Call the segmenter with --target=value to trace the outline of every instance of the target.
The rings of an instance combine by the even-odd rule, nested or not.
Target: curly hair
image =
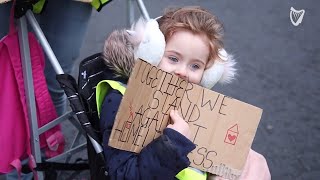
[[[212,61],[216,59],[220,59],[218,55],[218,50],[223,48],[223,39],[224,31],[223,24],[219,21],[217,17],[206,10],[200,7],[196,6],[190,6],[186,7],[178,8],[173,8],[167,9],[162,17],[158,21],[160,26],[160,30],[161,30],[165,37],[167,42],[173,34],[177,31],[181,30],[188,30],[195,34],[198,34],[202,36],[207,37],[208,41],[208,45],[210,50],[209,57],[209,61]],[[213,63],[206,63],[210,65]]]

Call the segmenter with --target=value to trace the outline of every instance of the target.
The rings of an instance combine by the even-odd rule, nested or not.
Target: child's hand
[[[191,138],[191,135],[188,123],[179,115],[177,110],[171,110],[170,113],[170,115],[172,123],[167,126],[167,128],[169,128],[173,129],[177,131],[189,139]]]

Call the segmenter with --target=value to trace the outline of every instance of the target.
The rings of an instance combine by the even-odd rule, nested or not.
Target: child
[[[172,73],[190,82],[210,88],[218,81],[229,81],[234,75],[233,62],[226,53],[223,49],[222,37],[223,35],[223,29],[222,25],[217,18],[205,10],[197,7],[185,7],[168,11],[158,20],[160,28],[166,39],[166,44],[163,58],[160,61],[158,67],[167,72]],[[190,162],[187,156],[196,146],[190,141],[190,133],[189,126],[177,112],[173,110],[170,113],[171,123],[163,130],[163,134],[149,144],[138,154],[131,152],[116,149],[108,146],[108,142],[116,114],[122,98],[121,92],[112,89],[106,96],[102,106],[100,116],[101,122],[100,126],[103,133],[103,143],[107,170],[111,179],[176,179],[177,176],[180,179],[198,179],[191,175],[185,175],[175,176],[181,171],[189,166]],[[124,75],[128,77],[128,70],[132,70],[133,48],[130,44],[130,37],[124,33],[119,31],[110,35],[106,48],[110,51],[115,50],[123,55],[121,62],[117,61],[110,61],[110,58],[106,58],[106,64],[111,67],[116,71],[118,76]],[[260,171],[267,171],[265,177],[261,176],[251,176],[252,172],[250,169],[243,170],[250,173],[241,179],[251,178],[270,179],[269,171],[263,156],[261,166],[265,169],[254,170],[253,174],[255,175]],[[203,179],[207,178],[206,174],[199,171],[199,178]],[[228,61],[226,66],[218,66],[221,61]],[[120,46],[116,41],[122,41],[126,46]],[[247,161],[246,168],[251,167],[247,165],[251,163]],[[108,52],[105,51],[105,56],[109,56]],[[222,73],[226,71],[230,73]]]

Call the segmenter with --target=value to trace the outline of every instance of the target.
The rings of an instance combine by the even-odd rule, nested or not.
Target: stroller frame
[[[26,90],[27,111],[28,113],[31,140],[31,152],[35,159],[36,163],[41,163],[42,161],[41,157],[40,142],[39,135],[66,120],[69,119],[72,124],[79,130],[71,144],[70,149],[61,154],[57,156],[46,160],[49,162],[53,162],[61,159],[66,157],[66,161],[70,160],[71,155],[82,150],[86,147],[86,143],[74,147],[75,143],[79,138],[81,134],[88,135],[82,128],[79,122],[77,122],[74,116],[75,114],[74,112],[70,111],[61,116],[40,128],[38,126],[36,108],[31,63],[28,35],[27,21],[31,26],[44,51],[57,74],[64,74],[64,73],[56,57],[44,35],[31,10],[27,10],[24,15],[17,19],[17,27],[19,38],[19,42],[23,73],[25,90]],[[133,0],[127,0],[127,7],[128,19],[127,23],[131,25],[134,20],[134,13]],[[146,20],[150,18],[142,0],[136,0],[136,1],[141,13]],[[102,149],[101,145],[92,138],[88,136],[96,152],[97,153],[101,153]],[[35,174],[39,180],[44,179],[44,174],[40,171]]]

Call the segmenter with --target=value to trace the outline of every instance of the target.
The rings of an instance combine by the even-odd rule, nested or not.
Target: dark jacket
[[[100,121],[100,126],[103,133],[103,145],[107,170],[111,179],[166,179],[164,180],[175,179],[175,175],[185,168],[189,166],[190,162],[187,156],[196,146],[187,138],[175,130],[168,128],[164,129],[163,134],[146,146],[139,154],[122,150],[119,150],[108,146],[108,143],[115,117],[121,101],[122,97],[121,93],[116,90],[111,90],[105,98],[101,108]]]

